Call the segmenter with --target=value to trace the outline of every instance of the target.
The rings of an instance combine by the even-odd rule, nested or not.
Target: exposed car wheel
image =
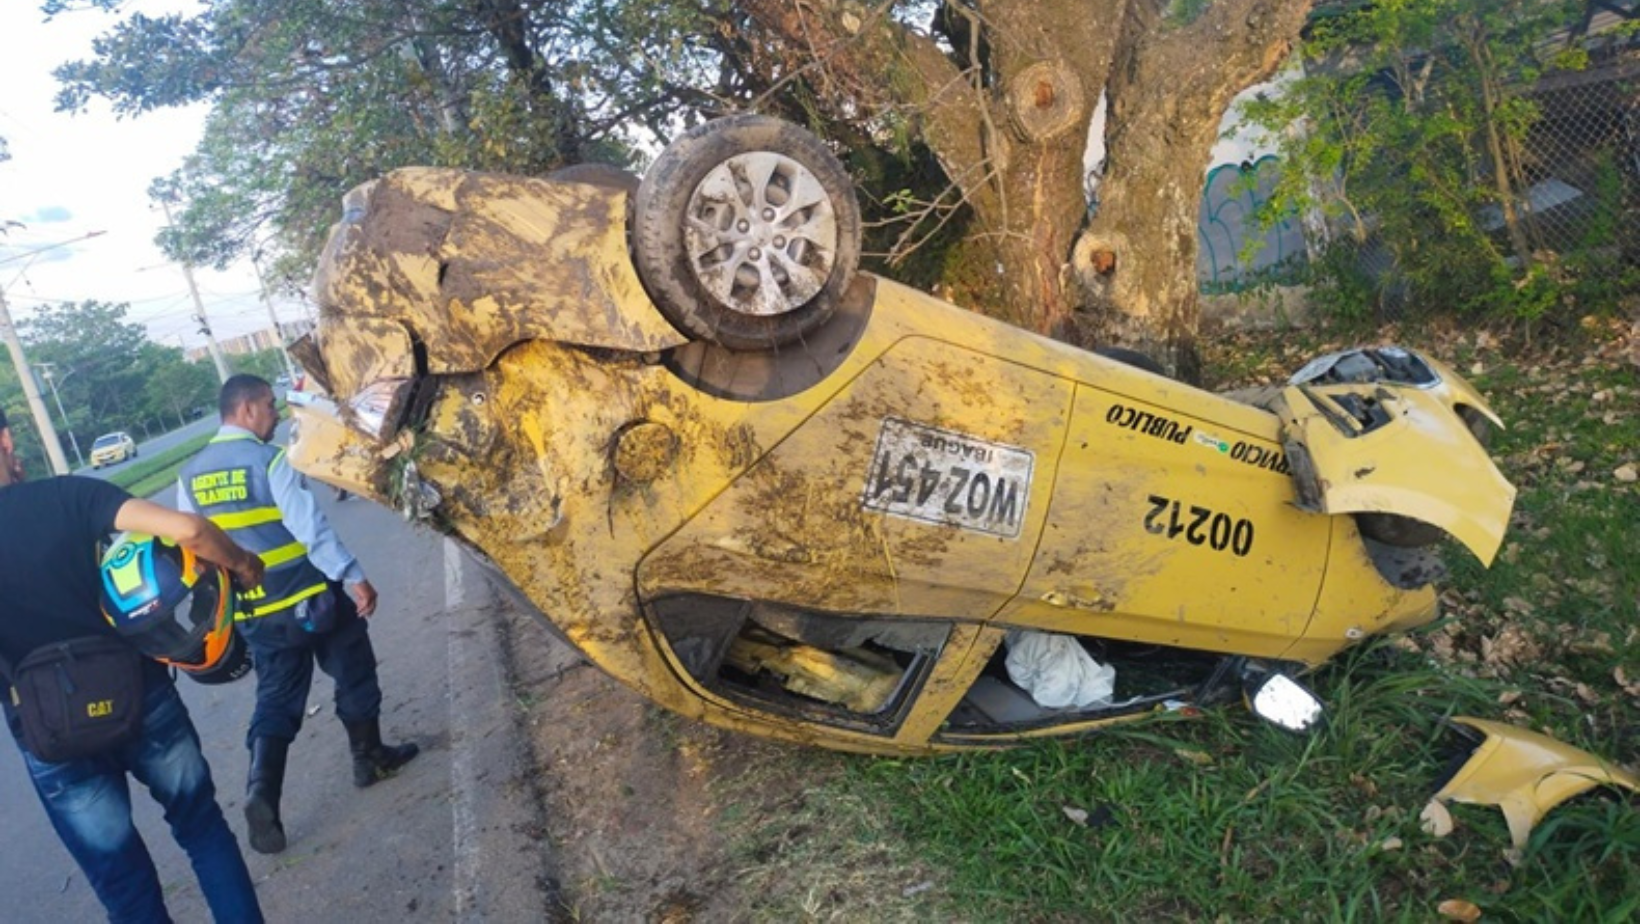
[[[1445,534],[1440,528],[1427,523],[1400,515],[1380,513],[1358,513],[1356,517],[1358,528],[1364,536],[1390,546],[1401,548],[1419,548],[1433,545],[1441,540]]]
[[[748,113],[717,120],[694,129],[670,144],[644,177],[631,201],[629,232],[633,260],[642,283],[662,313],[685,334],[738,350],[770,349],[799,339],[829,319],[856,272],[860,247],[859,208],[845,168],[816,137],[793,124]]]

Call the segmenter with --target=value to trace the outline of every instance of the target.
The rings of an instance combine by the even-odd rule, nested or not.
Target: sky
[[[0,3],[0,134],[8,143],[11,159],[0,163],[0,222],[21,222],[0,236],[0,282],[15,322],[22,324],[42,305],[91,300],[129,304],[128,320],[145,325],[156,343],[193,348],[205,345],[191,316],[196,312],[180,266],[168,262],[153,240],[164,224],[163,212],[146,197],[151,180],[174,171],[199,140],[206,111],[203,106],[155,111],[135,117],[116,118],[107,103],[95,99],[86,112],[71,114],[53,111],[57,82],[50,72],[63,62],[91,57],[92,40],[115,25],[117,17],[90,10],[71,12],[45,22],[36,0],[5,0]],[[254,269],[246,262],[222,272],[200,267],[194,271],[204,309],[219,340],[271,327],[267,306],[260,299]],[[121,8],[153,15],[197,9],[191,0],[134,0]],[[297,301],[277,300],[274,307],[281,321],[299,321],[309,309]],[[24,258],[20,253],[68,241],[76,241]]]

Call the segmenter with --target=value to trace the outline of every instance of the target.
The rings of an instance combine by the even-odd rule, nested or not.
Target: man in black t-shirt
[[[56,763],[40,760],[23,745],[8,683],[3,703],[6,722],[17,741],[31,780],[53,826],[114,921],[169,921],[156,868],[132,820],[128,774],[144,783],[164,809],[174,837],[188,855],[214,918],[220,922],[261,922],[263,918],[243,855],[215,800],[215,789],[193,725],[166,669],[155,661],[144,661],[143,728],[136,739],[92,757]],[[0,654],[13,666],[39,646],[94,634],[115,635],[99,608],[97,544],[116,530],[131,530],[169,539],[228,569],[245,588],[260,584],[263,563],[204,519],[140,500],[105,482],[71,476],[17,485],[20,472],[4,414],[0,411]]]

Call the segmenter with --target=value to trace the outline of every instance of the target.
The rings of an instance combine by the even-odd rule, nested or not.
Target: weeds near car
[[[1441,620],[1411,635],[1369,643],[1310,678],[1330,709],[1326,726],[1313,736],[1290,735],[1232,708],[1189,719],[1169,715],[1079,741],[1050,742],[1012,751],[925,760],[850,759],[756,835],[744,836],[749,916],[758,919],[818,918],[868,907],[876,919],[1023,920],[1436,920],[1443,901],[1468,902],[1490,919],[1618,921],[1640,913],[1640,811],[1604,792],[1561,806],[1539,824],[1523,854],[1514,854],[1501,812],[1489,806],[1452,805],[1457,830],[1440,839],[1422,830],[1418,817],[1451,760],[1443,719],[1459,713],[1524,725],[1633,768],[1640,736],[1640,535],[1640,375],[1619,344],[1601,342],[1511,359],[1486,335],[1404,337],[1452,363],[1487,395],[1508,427],[1493,435],[1493,454],[1520,492],[1505,549],[1489,572],[1451,547]],[[1320,352],[1341,346],[1316,335],[1288,336],[1280,343],[1242,339],[1219,345],[1222,386],[1276,382]]]

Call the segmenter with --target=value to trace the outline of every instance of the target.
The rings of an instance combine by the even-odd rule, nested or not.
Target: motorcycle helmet
[[[144,655],[177,668],[200,683],[221,684],[240,678],[251,668],[247,648],[233,626],[238,599],[225,570],[194,555],[190,550],[147,535],[129,532],[120,534],[104,554],[100,566],[101,611],[117,632]]]

